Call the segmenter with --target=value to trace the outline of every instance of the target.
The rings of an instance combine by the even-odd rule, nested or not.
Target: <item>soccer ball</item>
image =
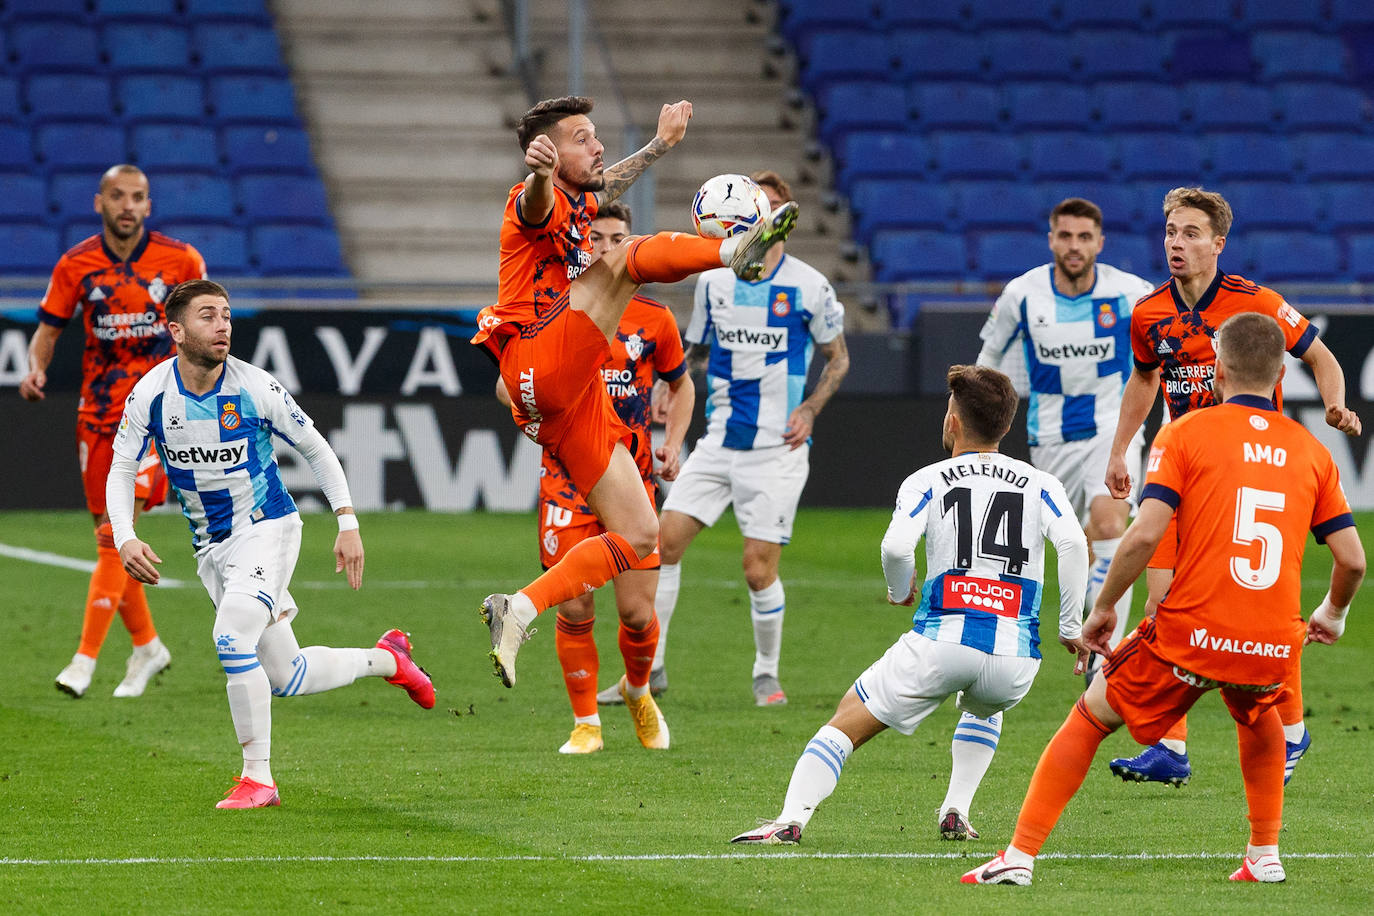
[[[746,176],[738,174],[722,174],[707,180],[697,192],[692,205],[692,216],[698,234],[707,238],[725,238],[746,231],[768,215],[771,208],[766,194],[760,186]]]

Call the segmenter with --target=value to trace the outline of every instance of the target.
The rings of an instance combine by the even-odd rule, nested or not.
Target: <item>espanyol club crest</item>
[[[1104,329],[1111,329],[1117,322],[1117,316],[1111,302],[1101,302],[1098,306],[1097,324]]]
[[[643,348],[644,340],[636,333],[625,338],[624,343],[627,354],[631,360],[638,361],[643,353]]]
[[[791,309],[791,304],[787,292],[779,290],[775,294],[771,307],[772,313],[778,317],[783,317],[789,314]]]
[[[227,401],[223,404],[220,419],[220,424],[225,430],[232,431],[238,428],[241,423],[241,417],[237,411],[236,404],[231,401]]]

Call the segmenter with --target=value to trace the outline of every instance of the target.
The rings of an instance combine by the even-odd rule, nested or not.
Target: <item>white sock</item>
[[[590,716],[580,717],[575,716],[575,725],[584,724],[600,727],[601,725],[599,714],[594,714]]]
[[[749,590],[756,655],[753,670],[753,678],[765,675],[778,676],[782,632],[785,604],[784,588],[779,577],[770,585],[759,591]]]
[[[223,597],[217,609],[213,632],[218,658],[226,674],[228,704],[237,739],[242,748],[244,766],[241,775],[267,785],[273,784],[270,771],[271,715],[271,685],[267,674],[258,660],[257,643],[267,625],[268,611],[256,598],[237,593],[231,593]]]
[[[154,636],[153,639],[141,646],[134,647],[137,652],[143,656],[150,656],[156,653],[158,650],[163,648],[163,644],[159,636]]]
[[[1085,607],[1085,615],[1090,612],[1100,591],[1113,558],[1121,542],[1121,538],[1092,541],[1094,561],[1090,574]],[[1117,622],[1109,644],[1115,647],[1127,632],[1133,596],[1133,585],[1130,585],[1116,604]],[[1092,662],[1092,671],[1099,671],[1105,659],[1099,655],[1094,655]]]
[[[339,648],[320,646],[302,648],[291,662],[291,673],[285,685],[272,690],[273,695],[281,697],[301,696],[323,692],[351,684],[358,678],[389,671],[387,677],[395,675],[395,658],[383,649]],[[385,659],[369,658],[370,653],[380,653]]]
[[[1002,719],[1001,712],[983,720],[967,712],[962,712],[951,743],[952,771],[946,797],[941,806],[941,813],[953,807],[967,817],[970,811],[973,798],[995,754],[1000,738]]]
[[[1035,857],[1028,854],[1016,848],[1015,846],[1008,844],[1002,855],[1004,861],[1011,865],[1022,866],[1033,870],[1035,861]]]
[[[659,635],[657,646],[652,664],[652,670],[662,670],[665,664],[666,644],[669,625],[679,596],[681,576],[681,564],[669,564],[665,563],[660,566],[658,583],[655,598],[655,608],[658,619]]]
[[[1182,740],[1163,738],[1158,743],[1177,754],[1186,754],[1186,742]]]
[[[522,592],[518,592],[511,597],[511,615],[522,628],[527,627],[538,615],[538,611],[532,601]]]
[[[1278,853],[1278,849],[1277,845],[1256,846],[1247,844],[1246,857],[1252,861],[1256,860],[1263,855],[1271,855],[1277,857]]]
[[[648,683],[638,686],[630,684],[626,679],[625,688],[626,696],[631,699],[639,699],[649,693],[649,687]]]
[[[836,787],[840,773],[853,748],[852,742],[843,732],[827,724],[821,727],[805,748],[794,769],[778,820],[782,822],[796,822],[805,828],[819,803],[829,796]]]
[[[1283,728],[1286,742],[1292,744],[1300,743],[1307,730],[1305,725],[1305,721],[1300,721],[1293,725],[1284,725]]]

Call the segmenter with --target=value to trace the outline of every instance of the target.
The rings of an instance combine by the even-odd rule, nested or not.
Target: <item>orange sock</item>
[[[614,532],[607,532],[577,543],[561,560],[528,586],[520,590],[531,600],[539,614],[546,609],[600,587],[612,578],[635,565],[640,559],[625,539]]]
[[[1285,683],[1276,706],[1282,726],[1292,726],[1302,723],[1304,719],[1304,708],[1300,670],[1297,675]]]
[[[641,284],[653,282],[675,282],[702,271],[724,266],[720,255],[721,239],[708,239],[681,232],[661,232],[651,236],[644,236],[632,242],[627,251],[626,262],[627,273],[634,282]]]
[[[118,607],[118,611],[125,626],[131,634],[134,647],[145,645],[157,637],[157,632],[153,623],[143,584],[129,577]]]
[[[1248,815],[1251,825],[1250,844],[1254,846],[1277,846],[1282,820],[1285,760],[1285,744],[1281,720],[1276,710],[1267,711],[1252,727],[1237,723],[1240,764],[1246,792]]]
[[[1044,750],[1037,765],[1016,823],[1012,844],[1019,850],[1031,856],[1037,855],[1069,801],[1079,788],[1089,769],[1099,745],[1112,732],[1091,714],[1080,697],[1061,727]]]
[[[599,660],[593,632],[594,618],[579,622],[571,622],[558,613],[555,628],[555,647],[574,715],[580,718],[598,715],[598,707],[596,698],[599,668]]]
[[[1163,738],[1181,741],[1186,741],[1187,735],[1187,720],[1186,716],[1181,716],[1164,734]]]
[[[91,576],[78,652],[93,658],[98,656],[130,578],[123,568],[117,551],[114,547],[110,524],[101,525],[96,533],[98,552],[96,566]]]
[[[628,686],[642,687],[648,684],[653,660],[657,647],[659,636],[659,626],[657,616],[653,615],[648,626],[641,630],[634,630],[627,628],[622,620],[619,629],[618,642],[625,666]]]

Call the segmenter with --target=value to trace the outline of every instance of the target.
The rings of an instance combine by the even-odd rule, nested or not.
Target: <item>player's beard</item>
[[[1068,281],[1075,284],[1085,276],[1090,275],[1094,268],[1095,264],[1095,259],[1084,259],[1083,266],[1078,272],[1073,272],[1069,269],[1064,260],[1056,258],[1056,270]]]
[[[143,228],[143,218],[134,217],[131,229],[123,229],[118,222],[118,217],[111,217],[104,214],[103,219],[105,229],[116,239],[125,240],[138,237]]]
[[[229,350],[227,346],[222,355],[216,352],[213,346],[213,339],[201,339],[188,336],[178,346],[177,351],[179,356],[201,369],[212,369],[226,362]]]
[[[583,176],[573,176],[560,168],[559,177],[570,186],[578,188],[581,192],[599,192],[605,188],[606,181],[604,171],[596,171],[589,169]]]

